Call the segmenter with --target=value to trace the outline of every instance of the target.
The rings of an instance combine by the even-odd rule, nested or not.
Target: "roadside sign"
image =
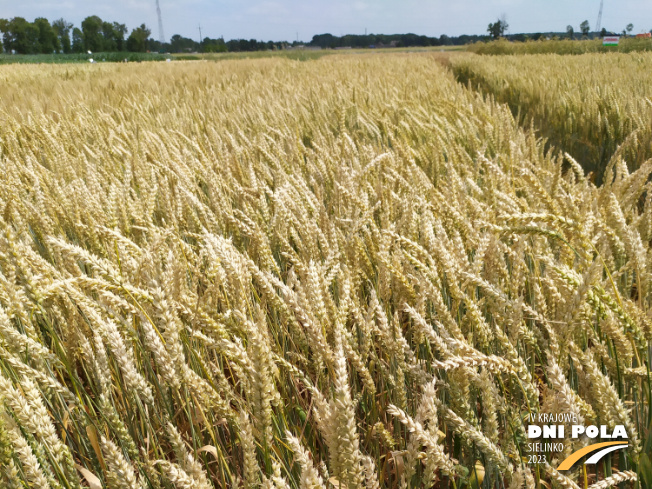
[[[617,46],[619,43],[619,36],[606,36],[604,37],[603,38],[603,45],[608,46]]]

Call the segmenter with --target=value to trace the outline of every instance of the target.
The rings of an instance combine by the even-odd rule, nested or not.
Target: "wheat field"
[[[602,36],[592,39],[560,39],[554,36],[550,40],[543,37],[538,40],[531,39],[524,41],[510,41],[506,39],[502,39],[486,42],[477,42],[473,44],[467,45],[467,50],[478,54],[489,55],[526,55],[543,54],[578,55],[592,53],[628,53],[652,51],[652,41],[648,38],[641,38],[626,36],[621,36],[617,46],[604,46]],[[609,74],[614,73],[610,69]]]
[[[649,68],[652,63],[652,53],[611,53],[602,55],[560,56],[556,54],[494,57],[472,56],[452,58],[453,69],[462,83],[469,82],[502,102],[507,103],[525,126],[533,124],[555,145],[570,153],[589,172],[594,174],[596,182],[601,182],[602,174],[614,155],[621,155],[632,171],[652,157],[652,80],[649,75]]]
[[[589,181],[578,163],[517,124],[508,107],[467,88],[432,54],[330,55],[311,62],[273,59],[126,65],[0,67],[0,479],[2,488],[350,488],[606,488],[628,480],[626,487],[650,487],[650,373],[652,326],[652,225],[651,160],[631,172],[621,153],[612,158],[600,187]],[[625,425],[630,448],[605,464],[561,473],[553,467],[585,441],[580,439],[536,466],[527,463],[525,420],[530,413],[570,412],[587,424]]]

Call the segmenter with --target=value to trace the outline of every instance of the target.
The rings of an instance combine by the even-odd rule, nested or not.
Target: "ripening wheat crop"
[[[626,53],[652,51],[652,40],[647,38],[621,37],[618,46],[604,46],[602,38],[577,40],[563,39],[549,39],[542,38],[536,41],[531,39],[523,42],[502,39],[486,42],[477,42],[467,46],[467,50],[481,55],[513,55],[544,54],[577,55],[591,53],[610,53],[617,52]]]
[[[602,174],[614,155],[623,157],[631,170],[639,168],[646,160],[652,157],[652,78],[649,73],[652,62],[652,53],[585,54],[580,56],[560,56],[555,54],[524,56],[504,56],[500,57],[466,56],[452,59],[453,68],[460,81],[467,82],[494,96],[497,100],[508,104],[527,127],[530,123],[555,145],[570,153],[587,171],[596,173],[596,181],[601,182]]]
[[[359,488],[475,487],[494,488],[574,487],[596,481],[595,471],[560,473],[553,469],[582,439],[540,465],[527,465],[524,417],[540,411],[574,413],[587,423],[626,426],[631,447],[599,470],[601,488],[634,478],[649,464],[650,381],[652,195],[648,181],[652,160],[631,174],[621,156],[614,157],[601,188],[588,181],[578,164],[568,164],[516,124],[509,109],[465,88],[430,55],[331,56],[308,62],[274,59],[146,65],[16,66],[0,68],[0,486],[9,488]]]

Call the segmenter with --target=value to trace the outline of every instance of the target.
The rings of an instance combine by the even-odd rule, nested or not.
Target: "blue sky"
[[[366,28],[369,33],[399,33],[412,32],[431,36],[469,34],[484,34],[488,23],[504,13],[512,32],[564,31],[569,23],[579,30],[579,24],[586,18],[594,28],[600,4],[599,0],[336,0],[329,1],[307,0],[160,0],[166,39],[177,33],[198,39],[198,25],[201,24],[203,37],[254,38],[261,40],[296,40],[297,34],[300,40],[309,41],[314,34],[330,32],[335,35],[364,33]],[[95,14],[106,20],[124,22],[130,29],[144,22],[151,28],[154,37],[158,37],[155,0],[123,0],[101,1],[81,0],[35,1],[0,0],[0,18],[19,16],[32,20],[38,16],[44,16],[51,20],[62,17],[78,26],[84,17]],[[602,26],[614,31],[621,31],[632,21],[635,33],[652,30],[652,0],[605,0],[602,22]]]

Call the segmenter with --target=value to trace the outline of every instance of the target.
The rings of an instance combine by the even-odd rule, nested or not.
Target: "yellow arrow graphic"
[[[616,441],[612,442],[604,442],[590,445],[580,449],[573,453],[562,462],[557,468],[557,470],[569,470],[579,459],[588,454],[596,451],[602,448],[615,445],[625,445],[624,441]]]

